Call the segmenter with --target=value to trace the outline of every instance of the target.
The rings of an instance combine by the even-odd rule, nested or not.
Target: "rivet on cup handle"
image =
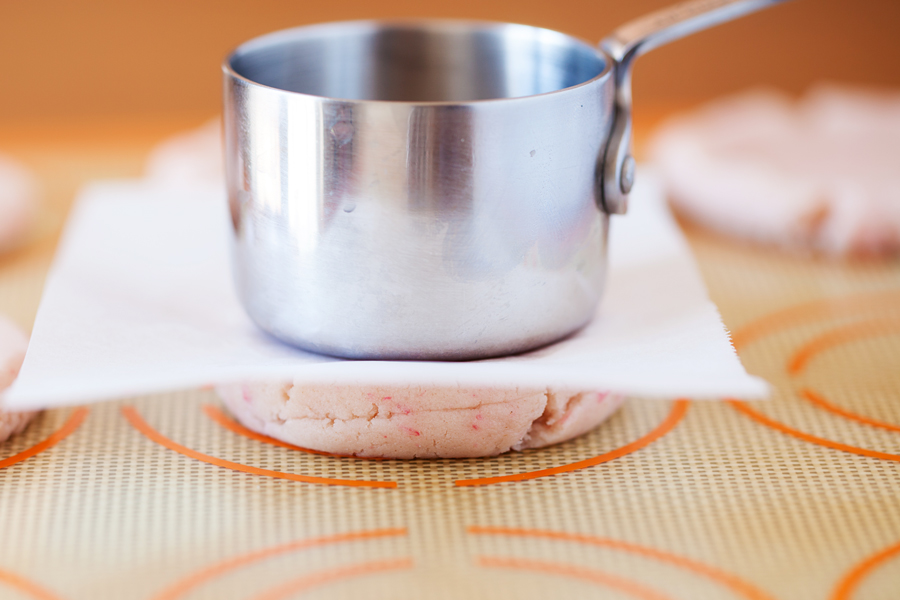
[[[603,209],[609,214],[624,214],[627,210],[628,196],[634,181],[634,160],[632,156],[632,109],[631,78],[632,66],[635,58],[657,47],[704,29],[726,22],[787,0],[693,0],[658,11],[632,21],[618,28],[601,42],[601,48],[615,60],[616,97],[615,104],[615,114],[600,173],[600,187]]]

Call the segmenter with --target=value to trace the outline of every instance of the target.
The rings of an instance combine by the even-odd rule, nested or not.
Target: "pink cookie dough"
[[[14,324],[0,314],[0,392],[8,387],[16,377],[23,361],[28,342],[26,335]],[[4,412],[0,407],[0,444],[11,436],[23,431],[36,414],[35,412]]]
[[[420,458],[453,458],[493,456],[507,451],[541,447],[567,440],[585,433],[611,416],[624,400],[621,396],[595,392],[569,392],[535,389],[492,389],[433,387],[344,386],[256,383],[218,386],[217,391],[227,407],[243,425],[257,432],[301,447],[343,455],[407,459]]]
[[[894,254],[900,250],[900,95],[836,87],[819,87],[798,101],[773,91],[755,91],[720,100],[664,124],[650,142],[650,159],[661,175],[669,197],[680,214],[700,224],[735,237],[832,256]]]
[[[0,155],[0,253],[13,249],[23,243],[35,222],[37,214],[36,183],[30,172],[17,163],[6,157]]]

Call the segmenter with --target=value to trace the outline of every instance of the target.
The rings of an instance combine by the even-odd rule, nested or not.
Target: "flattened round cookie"
[[[0,253],[12,249],[23,242],[35,221],[37,212],[36,191],[36,184],[33,177],[25,168],[8,158],[0,156]]]
[[[341,455],[410,459],[415,458],[456,458],[493,456],[507,451],[541,447],[567,440],[587,432],[611,416],[624,400],[621,396],[595,392],[565,392],[530,389],[496,389],[474,388],[303,385],[266,383],[221,385],[216,389],[226,405],[241,423],[252,430],[298,446]]]
[[[28,342],[26,335],[11,321],[0,315],[0,390],[4,389],[10,385],[17,375],[23,361]],[[35,412],[5,412],[0,409],[0,444],[11,436],[23,431],[36,414]]]
[[[900,96],[834,87],[821,87],[798,101],[779,93],[758,91],[722,99],[666,123],[650,142],[650,157],[662,176],[669,197],[679,213],[707,227],[736,237],[834,256],[851,255],[885,255],[900,252],[900,169],[896,168],[900,150]]]

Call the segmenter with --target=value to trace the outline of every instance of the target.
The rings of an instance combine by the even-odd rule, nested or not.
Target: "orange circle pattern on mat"
[[[594,457],[572,463],[545,469],[495,477],[455,480],[454,485],[458,487],[467,487],[482,486],[500,483],[523,481],[555,475],[592,467],[630,454],[644,448],[668,433],[678,425],[686,414],[690,404],[686,399],[675,400],[669,414],[660,424],[646,435],[631,443]],[[224,428],[244,437],[265,443],[297,451],[336,458],[349,458],[363,460],[386,460],[381,458],[363,458],[336,454],[300,447],[254,432],[226,416],[219,408],[212,405],[204,405],[203,410],[207,417]]]
[[[60,597],[54,594],[21,576],[6,571],[0,570],[0,583],[25,595],[36,600],[60,600]]]
[[[774,600],[772,596],[736,576],[704,563],[668,552],[645,546],[613,539],[590,535],[564,532],[560,531],[519,528],[473,526],[468,528],[468,534],[480,535],[512,536],[526,538],[548,539],[608,548],[639,555],[682,568],[720,584],[739,596],[747,600]]]
[[[588,581],[595,584],[622,592],[638,600],[672,600],[672,597],[622,577],[596,570],[558,563],[551,562],[516,558],[507,558],[487,556],[482,556],[478,558],[479,566],[511,569],[529,572],[540,572],[571,577]]]
[[[867,309],[900,309],[900,293],[892,291],[883,293],[819,300],[777,312],[752,322],[734,333],[732,338],[736,349],[757,339],[790,327],[831,317],[865,317]],[[900,334],[900,317],[859,320],[833,329],[808,341],[795,351],[785,364],[788,374],[795,377],[802,373],[810,362],[819,354],[846,343],[874,336]],[[763,425],[813,444],[866,457],[900,463],[900,455],[887,453],[845,444],[803,432],[765,415],[741,401],[732,400],[728,403],[738,411]],[[900,542],[873,554],[852,567],[836,585],[830,600],[850,600],[861,582],[877,567],[900,554]],[[900,434],[900,426],[871,418],[837,406],[819,393],[809,388],[800,388],[799,395],[815,407],[837,416],[869,426]]]
[[[456,486],[480,486],[508,482],[523,481],[570,472],[595,466],[627,455],[646,447],[668,433],[679,424],[687,412],[690,402],[684,399],[674,401],[669,415],[656,428],[636,441],[606,453],[581,461],[546,469],[496,477],[473,479],[466,479],[454,481]]]
[[[296,594],[327,583],[346,580],[346,579],[374,573],[408,569],[413,567],[413,561],[408,558],[397,559],[379,560],[365,562],[318,572],[303,576],[279,585],[254,597],[253,600],[282,600],[292,597]]]
[[[883,563],[900,554],[900,543],[880,551],[862,561],[849,571],[841,580],[836,587],[830,600],[850,600],[857,587],[864,579],[868,575]]]
[[[407,535],[406,527],[386,529],[359,531],[300,540],[247,553],[227,559],[190,574],[181,579],[153,597],[152,600],[178,600],[203,585],[219,577],[246,566],[266,560],[273,557],[313,548],[354,541]],[[336,580],[343,575],[348,576],[359,575],[370,572],[411,567],[411,562],[407,559],[397,559],[364,563],[304,576],[265,592],[262,598],[275,598],[330,581]]]
[[[152,441],[171,450],[187,457],[220,467],[251,474],[307,483],[356,487],[385,488],[397,488],[397,483],[393,481],[373,481],[316,477],[263,469],[221,459],[198,452],[179,444],[164,436],[149,425],[140,415],[134,407],[124,406],[121,410],[123,415],[135,429]]]
[[[215,406],[210,404],[205,404],[202,408],[207,417],[214,422],[226,429],[244,437],[272,445],[316,455],[325,456],[336,458],[349,458],[361,460],[388,460],[380,457],[362,457],[347,455],[336,454],[297,446],[256,432],[242,425],[233,419],[229,418],[222,410]]]
[[[44,440],[33,446],[21,452],[0,461],[0,469],[12,466],[47,450],[51,448],[63,440],[77,430],[88,416],[89,409],[85,407],[81,407],[74,410],[67,421],[56,431]]]
[[[856,316],[868,309],[900,306],[900,294],[893,292],[879,294],[820,300],[786,309],[763,317],[734,332],[732,338],[735,349],[740,349],[751,341],[786,328],[830,317]],[[797,376],[818,353],[846,342],[881,333],[900,331],[900,319],[881,319],[864,321],[835,329],[801,346],[788,361],[786,367],[789,374]],[[873,458],[900,462],[900,456],[844,444],[809,434],[767,417],[744,402],[731,400],[731,406],[759,423],[805,441],[826,447]],[[893,425],[876,421],[836,407],[819,395],[800,392],[816,406],[839,416],[887,429],[894,429]]]

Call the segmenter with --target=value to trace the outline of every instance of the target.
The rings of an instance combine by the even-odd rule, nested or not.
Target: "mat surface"
[[[885,600],[900,594],[900,263],[831,264],[737,245],[695,230],[688,234],[707,282],[748,370],[771,381],[777,390],[771,401],[754,403],[663,402],[632,400],[606,425],[577,440],[552,448],[484,460],[372,461],[316,455],[250,435],[226,416],[212,391],[198,390],[46,412],[22,435],[0,446],[0,598],[82,599],[469,598],[752,599]],[[0,310],[29,325],[51,252],[39,244],[37,249],[0,260]]]

